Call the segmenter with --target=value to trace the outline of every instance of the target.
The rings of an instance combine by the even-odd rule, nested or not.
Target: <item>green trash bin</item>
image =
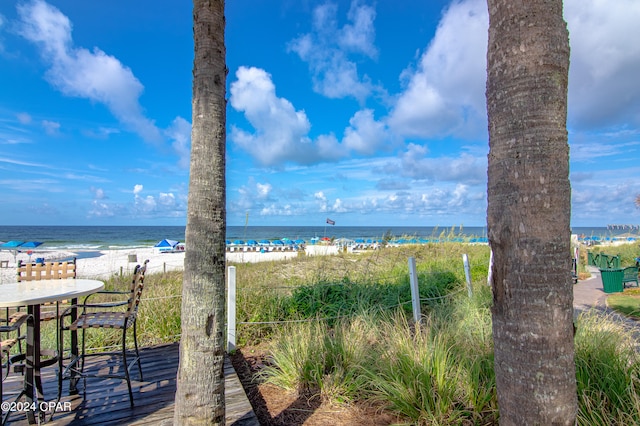
[[[607,293],[623,292],[624,288],[623,281],[624,274],[624,270],[619,268],[613,269],[600,269],[603,284],[604,292]]]

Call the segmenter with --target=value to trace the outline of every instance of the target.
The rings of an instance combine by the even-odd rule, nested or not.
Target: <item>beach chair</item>
[[[17,282],[40,280],[76,278],[76,258],[71,259],[73,260],[60,262],[24,263],[19,260],[17,271]],[[53,310],[54,304],[43,305],[40,317],[40,321],[50,321],[58,318],[59,314],[59,303],[56,303]]]
[[[137,364],[141,382],[143,377],[137,339],[137,332],[136,321],[138,309],[144,285],[144,277],[148,260],[142,266],[136,265],[129,291],[101,291],[87,296],[83,303],[70,306],[61,313],[60,320],[58,343],[60,353],[63,354],[64,331],[75,332],[82,330],[82,342],[81,353],[76,357],[71,357],[67,366],[63,363],[64,356],[59,356],[58,381],[58,401],[61,397],[63,380],[67,379],[76,380],[81,377],[84,381],[86,390],[86,378],[93,377],[112,378],[126,380],[127,384],[131,407],[134,407],[133,394],[131,384],[130,369]],[[88,356],[115,354],[119,353],[95,352],[87,355],[86,346],[86,333],[92,329],[113,329],[122,331],[120,372],[115,368],[109,368],[107,374],[85,372],[85,361]],[[126,300],[120,300],[112,302],[102,302],[90,303],[88,299],[97,294],[116,296],[128,296]],[[128,361],[126,342],[128,328],[133,328],[133,335],[135,356],[132,360]],[[74,310],[81,311],[76,320],[71,317]]]
[[[19,260],[17,270],[17,282],[23,282],[58,279],[75,279],[77,276],[76,259],[75,257],[67,261],[38,262],[34,263],[31,262],[25,263]],[[48,303],[41,305],[40,322],[55,321],[57,330],[60,311],[60,304],[65,305],[69,303],[68,299],[60,302]],[[55,363],[57,354],[55,349],[44,349],[41,353],[52,360],[43,365],[49,365]]]
[[[0,385],[0,401],[4,402],[4,392],[3,385],[5,380],[11,372],[24,373],[24,364],[17,364],[25,359],[25,355],[20,346],[20,342],[25,339],[26,334],[21,332],[21,328],[28,322],[32,325],[33,317],[21,311],[17,311],[6,318],[3,325],[0,325],[0,333],[4,336],[0,342],[1,376]],[[0,424],[4,425],[7,421],[11,411],[0,410]],[[15,396],[14,401],[16,401],[24,394],[24,390]],[[19,348],[19,352],[12,351],[15,346]]]

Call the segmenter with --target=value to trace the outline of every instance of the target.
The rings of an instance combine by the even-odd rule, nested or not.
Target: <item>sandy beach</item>
[[[33,250],[30,256],[25,252],[14,253],[10,251],[0,251],[0,261],[6,262],[6,267],[0,268],[0,284],[15,282],[17,261],[34,262],[40,257],[47,261],[57,261],[77,257],[77,278],[100,279],[106,279],[113,275],[124,274],[131,274],[136,264],[142,264],[147,258],[150,262],[147,266],[148,273],[158,273],[175,270],[183,270],[185,252],[165,253],[159,253],[150,247],[131,249],[109,250],[86,253],[77,253],[69,251],[59,251]],[[278,261],[300,256],[297,251],[272,251],[266,252],[241,250],[239,251],[227,252],[227,262],[238,263],[250,263],[266,261]],[[337,254],[337,246],[306,246],[304,255],[318,255]],[[86,255],[95,257],[82,257]]]

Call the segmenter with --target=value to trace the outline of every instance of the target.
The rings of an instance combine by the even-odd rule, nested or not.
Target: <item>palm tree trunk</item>
[[[224,386],[224,374],[225,262],[226,197],[225,185],[226,103],[226,70],[224,33],[225,29],[224,0],[194,0],[193,14],[195,55],[193,73],[192,128],[190,178],[186,234],[185,268],[182,297],[180,357],[175,402],[174,424],[195,424],[223,425],[225,421]]]
[[[490,149],[488,163],[488,234],[493,256],[493,325],[497,389],[501,425],[575,425],[577,405],[573,334],[573,293],[571,276],[570,225],[570,186],[566,122],[569,55],[568,32],[562,16],[562,0],[488,0],[490,22],[487,61],[487,99]]]

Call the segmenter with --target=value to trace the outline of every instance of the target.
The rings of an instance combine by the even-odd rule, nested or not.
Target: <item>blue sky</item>
[[[481,0],[444,1],[392,0],[365,1],[237,0],[227,1],[227,209],[228,225],[243,225],[248,212],[250,225],[323,225],[328,216],[339,225],[483,226],[486,222],[486,173],[488,146],[485,100],[487,25],[486,3]],[[191,76],[193,53],[191,2],[184,0],[154,0],[82,2],[72,0],[0,2],[0,225],[185,225],[191,116]],[[640,170],[640,1],[565,0],[565,18],[569,24],[571,47],[568,130],[571,152],[572,226],[640,223],[640,211],[634,205]]]

